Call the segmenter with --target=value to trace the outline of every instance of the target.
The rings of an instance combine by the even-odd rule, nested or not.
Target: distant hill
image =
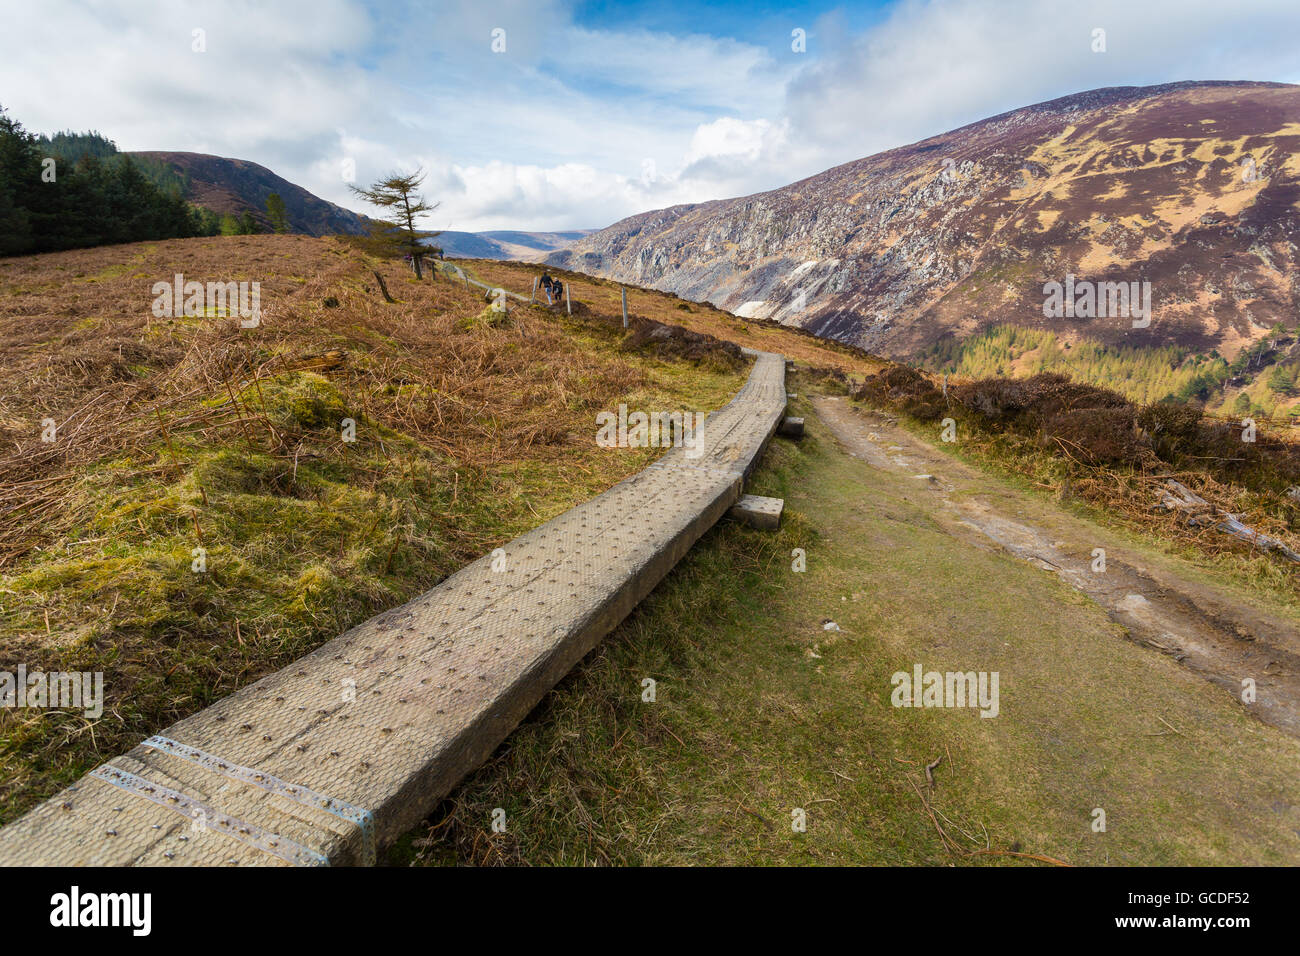
[[[538,261],[550,254],[566,249],[573,243],[596,231],[585,229],[559,232],[489,231],[474,233],[470,232],[444,231],[430,242],[443,248],[445,254],[452,257],[528,261]]]
[[[366,231],[366,219],[358,214],[322,199],[254,162],[191,152],[141,151],[127,154],[171,167],[185,183],[185,199],[218,213],[238,216],[248,210],[266,231],[271,228],[264,201],[272,193],[278,193],[284,199],[290,231],[316,236],[343,234],[361,235]]]

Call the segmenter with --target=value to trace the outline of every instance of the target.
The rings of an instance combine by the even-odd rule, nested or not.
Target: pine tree
[[[416,222],[421,216],[438,208],[438,203],[430,204],[416,191],[424,177],[424,170],[418,169],[413,174],[404,175],[394,172],[365,189],[350,185],[351,190],[388,214],[372,225],[365,245],[377,253],[389,255],[406,254],[411,256],[417,280],[422,277],[421,256],[429,251],[423,240],[441,234],[417,229]]]
[[[0,201],[0,249],[9,254],[17,254],[35,250],[37,229],[33,220],[32,205],[37,197],[35,190],[40,184],[40,163],[34,146],[35,138],[0,108],[0,195],[5,196]]]
[[[191,236],[216,227],[215,215],[203,221],[183,199],[177,176],[160,187],[132,158],[118,153],[112,142],[96,133],[81,134],[66,132],[50,137],[34,137],[0,108],[0,254],[15,254],[87,247],[103,244]]]
[[[265,203],[270,222],[275,233],[282,234],[288,231],[287,213],[285,204],[281,196],[277,193],[272,193],[267,196]]]

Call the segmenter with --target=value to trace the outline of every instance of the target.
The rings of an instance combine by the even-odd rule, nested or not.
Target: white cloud
[[[639,30],[628,34],[574,28],[565,34],[552,59],[555,64],[592,82],[634,87],[654,96],[687,96],[692,102],[721,109],[748,110],[762,109],[771,94],[777,92],[790,68],[781,69],[765,50],[734,40],[697,35],[676,36]]]
[[[745,159],[751,162],[757,161],[763,148],[765,138],[773,125],[765,119],[746,121],[730,117],[724,117],[712,122],[699,126],[692,137],[689,150],[685,158],[687,165],[702,159],[722,156]]]
[[[696,21],[676,33],[598,28],[576,21],[571,0],[476,0],[432,6],[412,0],[374,6],[355,0],[279,0],[275,3],[48,0],[43,4],[9,5],[0,44],[0,102],[31,130],[99,129],[127,149],[185,149],[251,159],[330,200],[362,210],[340,173],[344,159],[355,161],[359,182],[396,168],[427,167],[429,196],[444,203],[429,225],[459,229],[596,227],[644,209],[771,189],[834,165],[1032,102],[1091,88],[1190,79],[1299,79],[1290,40],[1300,27],[1300,6],[1286,0],[1168,0],[1079,2],[904,0],[865,33],[853,35],[836,14],[809,25],[807,55],[790,54],[785,33],[767,46],[704,33]],[[1107,31],[1107,53],[1091,52],[1092,29]],[[190,50],[195,28],[206,30],[207,53]],[[506,53],[491,52],[492,30],[505,30]]]
[[[1300,6],[1287,0],[1235,0],[1230,5],[1210,0],[1100,0],[1044,4],[1028,0],[991,4],[974,0],[907,0],[879,27],[844,44],[832,55],[811,66],[789,86],[785,108],[795,135],[820,145],[827,166],[921,139],[998,113],[1072,93],[1103,87],[1214,79],[1288,80],[1298,77],[1293,38],[1300,27]],[[1105,30],[1105,52],[1093,52],[1093,30]]]

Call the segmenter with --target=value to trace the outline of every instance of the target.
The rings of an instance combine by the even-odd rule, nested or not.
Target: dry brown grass
[[[106,712],[97,722],[56,710],[0,710],[0,820],[7,819],[143,737],[292,660],[352,624],[412,597],[471,560],[644,467],[655,450],[598,448],[594,414],[625,402],[650,408],[715,409],[743,383],[744,366],[731,351],[703,339],[636,342],[614,317],[594,310],[571,319],[541,309],[515,308],[505,324],[486,316],[479,293],[441,279],[417,283],[398,262],[374,263],[340,241],[289,236],[172,240],[0,261],[0,668],[103,672]],[[261,282],[262,325],[243,330],[234,315],[160,319],[151,315],[152,285],[179,272],[188,280]],[[201,544],[209,556],[208,573],[193,573],[190,552]],[[357,441],[345,444],[339,431],[344,417],[355,419]],[[396,303],[384,302],[371,270],[378,267]],[[41,420],[57,422],[57,442],[41,442]]]
[[[265,437],[276,455],[293,458],[295,437],[276,428],[244,388],[292,370],[322,367],[366,418],[409,435],[471,468],[484,469],[573,445],[589,414],[646,385],[645,373],[635,364],[591,352],[541,310],[515,309],[507,328],[469,322],[484,308],[478,292],[444,280],[415,284],[397,262],[382,270],[398,304],[384,304],[370,274],[371,263],[339,241],[295,236],[260,236],[171,241],[20,258],[0,262],[0,554],[0,570],[69,526],[68,487],[78,468],[109,456],[153,457],[158,469],[169,465],[157,456],[159,435],[233,430]],[[157,319],[150,313],[152,283],[177,274],[201,281],[255,280],[262,283],[263,328],[241,331],[236,317]],[[48,416],[57,423],[57,442],[42,443],[40,421]]]
[[[669,293],[659,293],[629,287],[629,314],[675,325],[744,347],[781,353],[800,364],[826,371],[837,371],[846,378],[860,379],[888,365],[887,361],[855,347],[814,336],[805,330],[768,320],[740,318],[706,303],[689,302]],[[480,279],[525,294],[531,290],[533,278],[547,271],[571,284],[571,295],[581,306],[608,315],[621,315],[620,283],[575,272],[530,264],[484,260],[470,260],[462,263]]]

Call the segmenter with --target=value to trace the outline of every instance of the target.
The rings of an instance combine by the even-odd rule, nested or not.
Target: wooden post
[[[565,282],[565,295],[566,311],[568,315],[572,315],[570,295],[569,283]]]
[[[534,304],[536,300],[536,292],[541,278],[535,276],[530,297],[530,304]]]
[[[623,327],[627,329],[628,325],[627,297],[626,288],[621,286],[622,310]]]

